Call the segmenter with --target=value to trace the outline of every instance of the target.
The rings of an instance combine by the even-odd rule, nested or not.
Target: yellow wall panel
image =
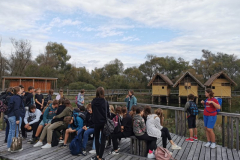
[[[194,96],[198,96],[198,86],[191,86],[191,88],[189,89],[185,89],[185,86],[179,86],[179,96],[188,96],[189,94],[193,94]]]
[[[166,95],[167,97],[168,93],[168,89],[167,86],[154,86],[153,84],[152,89],[152,95]],[[164,87],[164,89],[161,88]]]

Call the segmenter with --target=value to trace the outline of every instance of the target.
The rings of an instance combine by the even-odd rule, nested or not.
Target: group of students
[[[125,100],[126,102],[126,107],[116,107],[115,109],[109,105],[104,96],[104,87],[99,87],[96,91],[96,96],[91,103],[84,107],[84,90],[79,93],[78,108],[74,109],[69,100],[65,99],[60,89],[58,100],[51,100],[52,91],[48,94],[49,99],[45,108],[43,96],[35,96],[35,105],[33,97],[34,88],[29,86],[28,95],[25,103],[23,98],[24,90],[20,87],[9,88],[7,97],[8,105],[7,119],[9,127],[8,136],[6,133],[8,151],[12,151],[10,149],[15,130],[18,137],[18,131],[22,123],[24,129],[27,131],[32,131],[32,138],[27,142],[34,144],[33,147],[50,148],[52,147],[53,130],[63,131],[59,138],[60,147],[66,147],[69,135],[72,134],[79,136],[81,140],[82,155],[86,155],[86,147],[89,136],[94,134],[93,150],[89,153],[96,153],[96,157],[92,157],[92,160],[101,160],[104,152],[106,140],[107,139],[109,146],[112,141],[113,149],[108,154],[119,154],[119,141],[123,138],[129,137],[135,135],[138,139],[147,141],[148,151],[148,158],[155,158],[154,153],[157,147],[157,139],[162,138],[162,144],[164,149],[166,147],[168,139],[171,144],[173,149],[182,149],[172,141],[169,131],[164,125],[163,109],[156,109],[153,114],[150,106],[140,107],[142,106],[137,106],[137,101],[133,91],[130,91]],[[220,108],[218,101],[213,97],[213,93],[211,89],[207,89],[205,93],[208,100],[200,102],[205,106],[204,113],[204,121],[208,143],[204,146],[214,148],[215,146],[215,136],[213,132],[213,128],[216,121],[216,114],[215,110]],[[190,137],[187,141],[191,142],[195,139],[197,141],[196,117],[194,116],[188,115],[188,121],[189,125]],[[116,122],[119,127],[115,127],[114,131],[110,136],[106,137],[102,132],[107,118],[109,118]],[[186,105],[185,110],[187,111],[191,105],[194,97],[190,94],[189,97],[190,101]],[[28,110],[25,112],[25,104],[28,103]],[[45,137],[47,142],[44,146],[43,144]],[[41,95],[38,89],[37,91],[36,89],[37,95]]]

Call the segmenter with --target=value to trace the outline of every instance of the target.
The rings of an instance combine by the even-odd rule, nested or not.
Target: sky
[[[176,58],[181,57],[190,62],[196,58],[201,58],[202,53],[201,50],[206,48],[214,53],[221,52],[229,54],[234,54],[240,57],[240,21],[239,17],[240,13],[240,0],[234,0],[229,1],[223,0],[177,0],[115,0],[50,0],[46,1],[40,0],[10,0],[0,0],[0,31],[1,43],[0,50],[7,58],[13,49],[9,38],[24,39],[31,40],[33,60],[39,54],[45,52],[45,47],[49,41],[63,44],[71,56],[70,63],[77,67],[85,67],[90,71],[96,67],[103,67],[103,65],[117,58],[123,62],[125,68],[133,66],[138,66],[146,61],[146,54],[153,54],[160,57],[171,56]]]

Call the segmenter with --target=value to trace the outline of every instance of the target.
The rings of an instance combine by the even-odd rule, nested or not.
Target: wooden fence
[[[219,112],[218,115],[221,116],[222,116],[222,125],[221,123],[222,131],[222,146],[225,147],[225,146],[231,149],[236,148],[238,152],[239,148],[239,122],[240,114],[231,113],[223,112]],[[187,130],[186,123],[186,113],[184,112],[184,108],[180,107],[168,106],[162,105],[146,104],[142,103],[138,103],[138,105],[145,106],[150,106],[153,108],[159,108],[163,109],[174,110],[175,112],[175,134],[182,136],[186,136],[186,128]],[[124,102],[109,102],[109,104],[116,105],[126,105],[126,103]],[[203,110],[199,110],[200,114],[203,114]],[[226,136],[226,140],[227,144],[225,144],[225,134]],[[227,118],[227,123],[225,123],[225,121]],[[234,140],[235,138],[235,142],[234,144]]]

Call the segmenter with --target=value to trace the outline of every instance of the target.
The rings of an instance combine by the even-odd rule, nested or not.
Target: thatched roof
[[[228,80],[229,80],[230,83],[235,86],[237,85],[229,76],[222,71],[218,73],[217,73],[212,76],[211,77],[211,78],[206,81],[204,85],[206,86],[210,86],[213,82],[214,80],[218,78],[218,77],[222,75]]]
[[[155,75],[148,84],[149,87],[153,82],[157,76],[160,76],[168,85],[172,86],[173,84],[173,83],[166,75],[160,74],[159,73]]]
[[[204,85],[195,77],[189,72],[188,71],[184,73],[176,82],[173,86],[173,87],[177,87],[180,81],[187,75],[189,75],[191,77],[197,82],[200,87],[204,88]]]

